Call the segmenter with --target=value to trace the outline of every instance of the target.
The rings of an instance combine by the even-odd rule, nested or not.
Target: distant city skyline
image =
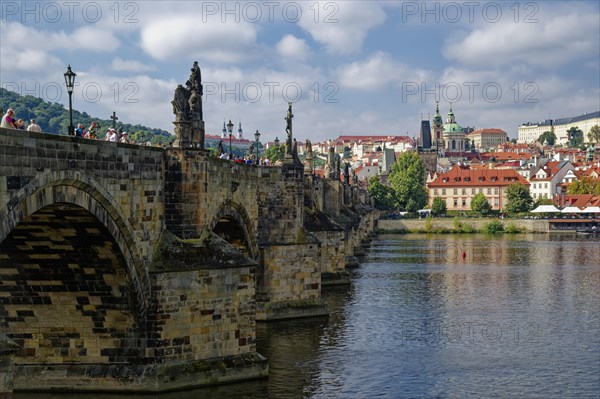
[[[0,87],[67,105],[68,100],[62,76],[69,64],[77,75],[73,108],[104,119],[116,111],[121,121],[174,131],[171,101],[177,84],[185,84],[193,61],[199,61],[204,85],[204,116],[207,134],[220,134],[223,119],[241,122],[245,132],[260,131],[264,142],[284,135],[287,100],[294,103],[294,136],[299,139],[324,140],[343,135],[419,135],[421,117],[431,120],[438,100],[444,121],[451,104],[457,121],[462,127],[500,128],[516,139],[518,127],[523,123],[570,117],[600,110],[600,7],[596,1],[510,2],[394,2],[382,1],[322,2],[156,1],[114,2],[5,2],[0,3]]]

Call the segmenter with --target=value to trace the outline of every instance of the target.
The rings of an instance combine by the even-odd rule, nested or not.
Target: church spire
[[[227,132],[225,119],[224,118],[222,133],[222,138],[226,138],[227,136]]]
[[[243,133],[241,125],[241,119],[239,122],[238,134],[238,138],[239,140],[243,140]]]

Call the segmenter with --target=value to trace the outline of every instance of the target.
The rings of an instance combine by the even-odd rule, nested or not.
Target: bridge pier
[[[12,399],[13,393],[14,367],[14,355],[20,348],[15,342],[10,339],[4,334],[0,334],[0,399]]]

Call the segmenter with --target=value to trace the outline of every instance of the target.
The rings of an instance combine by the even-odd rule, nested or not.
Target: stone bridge
[[[297,163],[274,167],[235,164],[195,149],[149,147],[0,128],[0,336],[5,335],[18,345],[14,358],[14,387],[25,390],[161,391],[265,377],[269,371],[266,360],[256,352],[256,321],[328,314],[320,295],[323,284],[349,281],[345,267],[353,264],[374,228],[375,215],[364,192],[339,181],[316,178]]]

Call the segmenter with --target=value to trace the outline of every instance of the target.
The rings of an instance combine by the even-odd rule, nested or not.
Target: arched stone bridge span
[[[305,174],[302,166],[262,167],[235,164],[193,149],[147,147],[0,128],[0,331],[17,343],[15,382],[16,388],[139,391],[175,389],[266,376],[266,360],[256,353],[256,321],[327,313],[320,297],[323,275],[344,276],[344,268],[357,246],[372,232],[374,215],[365,211],[357,190],[334,181],[321,181]]]

